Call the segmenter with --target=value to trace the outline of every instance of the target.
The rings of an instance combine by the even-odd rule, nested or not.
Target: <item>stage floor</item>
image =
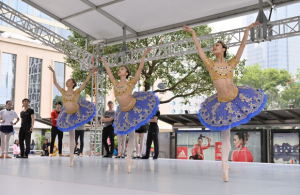
[[[230,163],[231,167],[229,174],[229,182],[224,183],[221,177],[221,162],[211,161],[195,161],[168,159],[148,160],[134,160],[130,174],[126,173],[125,159],[106,159],[99,157],[90,157],[76,158],[73,167],[69,167],[69,157],[48,157],[30,156],[29,159],[0,159],[0,176],[1,195],[49,195],[74,195],[101,194],[142,195],[183,194],[226,195],[266,195],[299,194],[300,188],[300,165],[294,165],[273,164],[251,163]]]

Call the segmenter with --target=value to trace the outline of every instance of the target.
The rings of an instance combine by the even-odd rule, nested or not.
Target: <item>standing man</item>
[[[78,138],[80,135],[80,148],[78,152],[80,152],[77,154],[81,157],[83,157],[83,156],[82,152],[83,154],[84,141],[85,125],[84,123],[83,125],[76,128],[75,131],[75,138],[76,146],[75,144],[74,155],[76,151],[76,149],[78,149]]]
[[[114,112],[113,107],[114,105],[112,101],[109,101],[108,104],[109,110],[107,111],[105,111],[103,118],[102,116],[103,128],[104,126],[103,130],[102,141],[104,146],[107,153],[104,157],[108,157],[111,158],[113,154],[114,144],[114,129],[112,125],[113,123],[115,111]],[[109,147],[107,141],[108,136],[110,138],[111,146],[111,150],[113,151],[109,151]]]
[[[61,101],[59,101],[55,103],[55,105],[56,109],[51,112],[51,119],[52,123],[51,134],[50,154],[49,156],[51,157],[53,156],[53,152],[54,144],[56,137],[57,134],[58,136],[58,142],[59,156],[65,156],[62,153],[62,146],[63,132],[58,129],[56,123],[57,118],[60,112],[61,107],[62,105]]]
[[[157,123],[158,119],[160,115],[160,112],[159,109],[153,119],[150,120],[150,123],[147,137],[146,148],[146,155],[141,158],[142,159],[148,159],[149,157],[152,141],[154,142],[154,154],[155,152],[153,159],[157,159],[159,154],[159,148],[158,135],[159,129]]]
[[[11,110],[12,104],[13,103],[9,100],[7,101],[6,102],[6,109],[2,110],[0,113],[1,125],[0,129],[1,133],[1,147],[2,153],[0,157],[0,158],[4,158],[4,151],[6,151],[5,154],[5,158],[12,158],[8,155],[9,145],[9,141],[12,134],[14,130],[13,125],[15,125],[19,120],[19,118],[14,110]],[[16,119],[18,120],[14,123],[13,120]],[[6,135],[6,139],[5,137]]]
[[[22,100],[23,108],[23,109],[20,114],[21,118],[21,127],[19,131],[19,139],[21,154],[18,158],[28,158],[28,155],[30,151],[30,146],[31,134],[33,129],[34,123],[34,110],[30,108],[29,107],[29,99],[26,98]],[[24,153],[24,139],[26,144],[26,150],[24,155]]]

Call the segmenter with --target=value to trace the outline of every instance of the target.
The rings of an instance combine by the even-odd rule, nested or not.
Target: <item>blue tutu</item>
[[[257,115],[262,111],[265,106],[267,102],[267,95],[264,94],[262,90],[256,89],[249,86],[237,86],[238,90],[239,90],[237,96],[232,101],[226,102],[218,102],[218,95],[216,94],[206,99],[202,104],[200,109],[198,113],[198,117],[201,123],[206,127],[212,130],[217,131],[221,131],[229,129],[249,122],[251,118]]]
[[[77,104],[78,102],[79,107],[78,111],[73,114],[68,114],[63,106],[60,113],[58,116],[57,121],[57,128],[61,131],[68,132],[66,131],[74,130],[75,128],[87,123],[88,122],[92,120],[96,114],[96,106],[91,102],[87,101],[83,99],[78,99]]]
[[[145,92],[136,92],[131,96],[136,99],[136,102],[133,108],[128,111],[124,112],[120,110],[122,109],[119,106],[115,114],[113,126],[116,134],[125,135],[130,133],[135,130],[139,129],[141,126],[146,125],[149,121],[151,119],[155,116],[159,108],[159,99],[155,94],[154,92],[149,91]]]

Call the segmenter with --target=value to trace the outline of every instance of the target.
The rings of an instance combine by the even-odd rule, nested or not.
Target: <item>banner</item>
[[[215,142],[215,160],[222,160],[222,155],[221,150],[222,146],[222,142]]]
[[[188,148],[186,147],[177,147],[177,159],[188,159]]]

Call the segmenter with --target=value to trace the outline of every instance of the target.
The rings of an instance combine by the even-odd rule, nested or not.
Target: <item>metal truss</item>
[[[272,22],[268,22],[266,28],[261,25],[255,28],[251,39],[251,33],[250,33],[246,44],[251,44],[256,43],[300,35],[300,16],[296,16],[298,17],[289,18]],[[152,46],[152,51],[148,55],[145,60],[146,61],[156,60],[191,54],[198,53],[192,38],[186,39]],[[214,43],[218,40],[224,40],[228,47],[232,47],[240,45],[243,38],[246,27],[245,27],[227,31],[215,33],[198,37],[198,41],[199,41],[204,51],[211,51]],[[111,67],[135,63],[139,63],[142,57],[142,55],[147,48],[139,48],[132,50],[106,55],[103,56]],[[123,61],[123,55],[125,55],[125,61]],[[95,47],[96,49],[99,47]]]
[[[90,155],[93,156],[102,155],[102,130],[103,128],[101,119],[104,113],[105,105],[105,97],[104,90],[105,90],[104,86],[105,76],[105,71],[101,70],[94,75],[92,77],[92,88],[91,101],[96,105],[97,111],[95,118],[91,121],[90,140]]]
[[[59,35],[45,27],[39,23],[34,21],[28,17],[0,1],[0,19],[9,24],[29,35],[34,38],[55,49],[63,53],[72,59],[75,60],[88,69],[92,68],[91,62],[94,56],[92,54],[76,45],[65,39]]]

